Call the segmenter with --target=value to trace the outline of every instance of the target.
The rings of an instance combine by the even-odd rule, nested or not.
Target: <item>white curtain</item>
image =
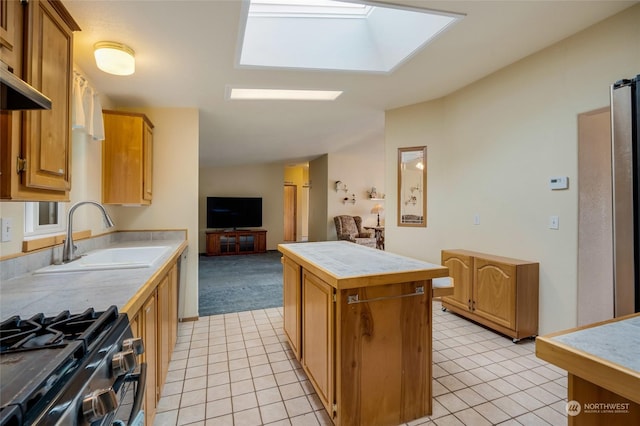
[[[78,72],[74,71],[73,87],[72,118],[72,127],[75,129],[83,128],[92,139],[100,141],[104,139],[104,127],[103,123],[101,102],[97,92],[90,86],[85,78]]]

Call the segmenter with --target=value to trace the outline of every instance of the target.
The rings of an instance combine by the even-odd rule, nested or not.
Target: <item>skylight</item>
[[[366,17],[373,7],[365,4],[327,0],[251,0],[249,8],[249,17],[303,17],[348,18],[361,18]]]
[[[277,89],[247,88],[228,88],[228,99],[233,100],[302,100],[325,101],[332,101],[342,94],[342,91],[305,90]]]
[[[461,15],[407,7],[398,8],[369,2],[365,3],[352,1],[346,2],[326,0],[246,0],[244,29],[239,57],[239,65],[244,66],[389,73],[443,31],[460,19]]]

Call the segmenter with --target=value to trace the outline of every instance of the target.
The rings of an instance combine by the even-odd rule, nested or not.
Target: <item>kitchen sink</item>
[[[62,264],[54,264],[35,271],[36,274],[87,271],[121,269],[146,268],[150,267],[166,253],[171,248],[168,246],[155,246],[151,247],[124,247],[101,249],[93,251],[71,262]]]

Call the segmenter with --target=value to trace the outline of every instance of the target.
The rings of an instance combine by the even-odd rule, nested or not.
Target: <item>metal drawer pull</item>
[[[422,295],[424,295],[424,286],[417,286],[414,293],[405,294],[401,295],[394,296],[390,296],[374,298],[370,299],[360,300],[358,295],[347,295],[347,304],[367,303],[372,302],[393,299],[408,297]]]

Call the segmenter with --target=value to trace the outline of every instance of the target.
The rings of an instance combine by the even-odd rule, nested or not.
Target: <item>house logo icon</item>
[[[581,404],[574,400],[572,400],[567,402],[566,407],[566,411],[569,416],[577,416],[581,411]]]

